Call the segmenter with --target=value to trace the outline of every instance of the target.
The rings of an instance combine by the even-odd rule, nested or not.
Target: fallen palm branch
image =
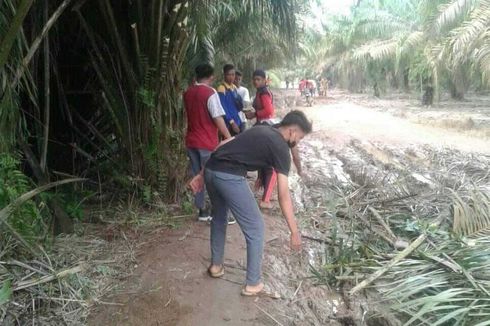
[[[117,280],[129,276],[135,263],[132,252],[134,244],[127,240],[108,242],[98,237],[86,233],[83,238],[75,235],[68,235],[57,238],[48,255],[43,255],[33,259],[27,259],[20,261],[15,259],[0,261],[0,325],[18,324],[23,325],[32,323],[33,317],[36,323],[50,325],[85,325],[90,307],[96,304],[118,305],[118,303],[104,301],[103,297],[117,285]],[[15,245],[8,250],[15,250],[19,243],[15,241],[10,241]],[[43,315],[37,315],[32,312],[44,311]],[[0,258],[3,250],[0,246]]]
[[[64,270],[52,275],[48,275],[35,279],[28,280],[19,282],[15,284],[12,290],[13,292],[28,288],[34,286],[39,285],[66,277],[70,275],[78,273],[83,270],[83,264],[75,267]]]
[[[326,284],[332,288],[347,288],[346,292],[353,296],[369,288],[365,293],[370,303],[370,314],[375,317],[368,324],[380,324],[379,317],[388,325],[490,325],[490,209],[486,158],[479,159],[474,157],[469,161],[466,155],[445,150],[438,152],[428,148],[423,156],[430,157],[432,166],[411,165],[411,161],[404,161],[404,153],[390,154],[403,164],[383,170],[384,165],[371,164],[372,156],[363,159],[362,147],[354,144],[359,151],[349,153],[350,157],[340,152],[344,175],[330,172],[314,171],[314,181],[308,190],[321,203],[313,203],[312,218],[314,229],[306,232],[304,238],[320,244],[319,251],[324,252],[320,264],[311,264],[311,271],[316,284]],[[398,321],[392,323],[394,315]],[[327,191],[324,185],[331,185]],[[335,163],[335,159],[325,159]]]
[[[399,262],[409,255],[415,250],[424,242],[427,237],[426,233],[422,234],[406,248],[392,259],[390,262],[383,267],[379,269],[374,273],[350,290],[348,294],[352,295],[358,292],[366,287],[376,280]],[[433,225],[433,227],[438,227],[444,219],[443,217],[439,217],[437,221]]]

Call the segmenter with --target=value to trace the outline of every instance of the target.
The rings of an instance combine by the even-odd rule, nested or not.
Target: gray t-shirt
[[[286,141],[277,128],[264,125],[259,125],[248,130],[238,135],[231,141],[223,145],[216,150],[206,164],[206,168],[215,171],[245,176],[248,171],[255,171],[264,168],[272,167],[279,173],[287,176],[289,172],[291,163],[290,149]]]

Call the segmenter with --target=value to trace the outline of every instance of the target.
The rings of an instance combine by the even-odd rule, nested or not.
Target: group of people
[[[302,95],[305,92],[309,92],[309,95],[314,96],[317,94],[320,96],[324,96],[326,97],[328,92],[329,82],[326,78],[322,77],[321,79],[317,80],[317,81],[304,78],[299,81],[298,88],[298,89]]]
[[[288,184],[288,178],[291,162],[291,152],[298,172],[302,173],[296,144],[312,130],[311,123],[301,111],[291,111],[280,122],[276,120],[272,94],[267,85],[266,72],[260,69],[253,72],[253,84],[256,89],[255,99],[251,101],[248,90],[241,84],[241,75],[231,63],[223,66],[223,81],[215,90],[212,86],[214,82],[214,68],[208,64],[200,64],[195,69],[195,80],[185,92],[183,97],[188,124],[186,139],[186,145],[194,177],[189,184],[195,195],[195,204],[199,211],[198,220],[211,222],[211,264],[207,271],[211,277],[220,277],[224,275],[224,252],[227,225],[237,222],[244,234],[247,246],[247,269],[246,282],[241,293],[246,296],[268,294],[261,279],[261,268],[264,240],[264,222],[258,205],[247,181],[248,171],[259,171],[258,183],[264,187],[264,193],[260,202],[261,208],[269,208],[274,184],[277,183],[279,203],[291,233],[291,247],[298,250],[301,245],[301,239],[295,219]],[[211,210],[206,209],[205,198],[205,189],[209,195]],[[247,126],[251,120],[255,120],[254,126],[249,128]]]

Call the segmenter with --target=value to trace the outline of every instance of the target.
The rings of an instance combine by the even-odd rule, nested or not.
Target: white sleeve
[[[242,99],[244,103],[251,103],[249,92],[249,90],[248,89],[244,87],[243,93],[243,97]]]
[[[207,102],[208,110],[210,114],[213,119],[225,115],[225,112],[221,104],[218,93],[215,90],[214,93],[209,97]]]

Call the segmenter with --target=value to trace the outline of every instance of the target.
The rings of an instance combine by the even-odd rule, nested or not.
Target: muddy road
[[[405,191],[417,194],[417,198],[407,196],[413,214],[426,215],[447,205],[444,201],[432,199],[437,189],[447,186],[465,187],[463,180],[476,180],[480,186],[490,187],[489,169],[490,163],[490,139],[472,134],[418,123],[355,102],[341,94],[334,94],[330,99],[318,100],[312,108],[302,108],[314,122],[314,132],[306,138],[300,147],[306,175],[302,181],[294,172],[291,176],[291,186],[304,238],[304,248],[300,254],[293,254],[288,247],[288,232],[277,205],[264,215],[267,226],[264,265],[264,282],[283,296],[281,300],[244,298],[239,295],[245,272],[245,242],[237,225],[229,226],[226,247],[226,276],[222,279],[210,279],[205,273],[209,257],[209,226],[189,219],[176,229],[158,229],[142,237],[137,256],[138,263],[131,278],[120,283],[105,300],[114,304],[95,306],[89,320],[89,325],[380,325],[380,320],[367,318],[376,309],[363,294],[352,297],[347,296],[343,287],[318,286],[316,278],[312,278],[312,268],[320,268],[325,262],[325,252],[329,245],[321,242],[328,235],[332,217],[338,209],[339,196],[332,189],[343,189],[371,180],[383,185],[377,196]],[[282,94],[282,107],[296,100],[292,92]],[[389,316],[381,324],[390,325]],[[402,178],[404,187],[398,186]],[[430,204],[420,204],[425,199]]]

